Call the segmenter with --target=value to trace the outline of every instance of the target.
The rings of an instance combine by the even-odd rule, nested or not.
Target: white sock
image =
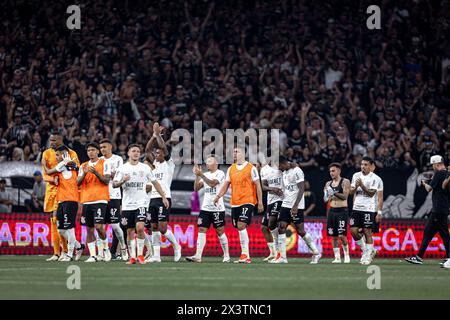
[[[153,236],[145,234],[145,240],[144,238],[145,243],[144,244],[147,249],[147,253],[148,251],[150,255],[153,255],[152,238],[152,237]]]
[[[88,243],[88,247],[89,251],[91,257],[95,257],[96,255],[96,242],[95,240],[92,242]]]
[[[285,259],[287,258],[286,255],[286,234],[279,234],[278,237],[278,247],[281,257]]]
[[[105,251],[109,251],[109,242],[107,236],[103,241],[103,250]]]
[[[98,254],[101,258],[102,257],[105,255],[103,254],[104,248],[104,241],[102,239],[98,238],[97,239],[97,248]]]
[[[203,233],[199,232],[198,235],[197,241],[196,254],[195,256],[200,259],[201,259],[204,247],[206,243],[206,233]]]
[[[169,230],[168,229],[164,235],[167,240],[172,244],[174,248],[178,248],[179,246],[179,245],[176,240],[175,236],[173,235],[172,231]]]
[[[310,250],[314,255],[319,254],[319,252],[314,242],[311,237],[307,232],[303,238],[303,239],[307,245]]]
[[[371,254],[373,250],[373,244],[366,244],[366,250],[368,254]]]
[[[128,246],[130,257],[136,259],[136,240],[132,239],[134,240],[129,240],[128,242]]]
[[[344,254],[345,257],[349,256],[349,249],[348,244],[342,244],[342,246]]]
[[[159,258],[160,258],[160,254],[161,238],[161,233],[158,231],[153,231],[152,233],[152,237],[153,249],[154,257]]]
[[[76,244],[77,240],[76,242],[75,232],[74,228],[67,230],[67,233],[68,251],[67,255],[71,258],[73,258],[73,254]]]
[[[239,231],[240,242],[241,246],[241,250],[242,254],[246,254],[249,258],[249,239],[248,234],[246,229]]]
[[[219,239],[224,255],[224,257],[229,257],[229,250],[228,243],[228,239],[225,233],[223,233],[220,237],[219,235]]]
[[[276,253],[275,246],[273,242],[269,242],[271,243],[267,243],[268,247],[270,251],[270,255],[275,255]]]
[[[122,249],[126,248],[126,246],[124,238],[124,234],[122,229],[119,224],[120,223],[115,223],[117,224],[112,224],[112,227],[113,231],[117,238]]]
[[[360,247],[363,252],[367,249],[365,247],[365,243],[362,237],[361,239],[356,241],[356,244]]]
[[[272,237],[273,235],[275,250],[279,251],[278,246],[279,248],[278,239],[278,228],[275,228],[275,229],[271,231]]]
[[[341,258],[340,253],[340,249],[339,247],[337,248],[333,248],[334,255],[336,260],[340,260]]]
[[[143,239],[137,238],[137,256],[141,256],[143,255],[143,251],[145,242],[145,238]]]

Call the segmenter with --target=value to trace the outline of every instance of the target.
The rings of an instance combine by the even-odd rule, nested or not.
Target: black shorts
[[[294,218],[291,213],[291,208],[281,207],[281,209],[278,217],[278,221],[283,222],[285,222],[289,224],[293,223],[294,225],[298,225],[302,223],[304,223],[304,210],[299,208],[297,214]]]
[[[247,224],[248,225],[250,225],[255,207],[254,205],[250,204],[246,204],[238,207],[232,207],[231,211],[232,217],[232,223],[235,228],[237,228],[238,222],[243,222]]]
[[[105,224],[105,218],[107,206],[107,203],[98,203],[94,204],[83,204],[81,222],[81,224],[85,226],[90,228],[94,228],[95,224]]]
[[[372,229],[374,225],[375,219],[375,212],[370,212],[353,210],[351,215],[350,218],[350,227],[353,228],[355,227],[360,228]]]
[[[330,208],[327,218],[327,235],[336,237],[340,235],[347,235],[348,212],[348,207],[342,208]]]
[[[282,201],[278,201],[271,204],[267,207],[267,210],[263,217],[261,224],[264,226],[268,227],[269,225],[270,218],[271,216],[276,218],[277,221],[281,207]]]
[[[137,223],[141,222],[145,223],[147,219],[147,208],[144,207],[133,210],[123,210],[122,212],[122,216],[121,223],[125,229],[133,229],[135,228]]]
[[[105,223],[108,224],[115,224],[120,222],[121,216],[121,209],[120,211],[121,205],[121,199],[111,199],[108,204],[105,219]]]
[[[170,198],[167,198],[170,204],[169,208],[166,208],[163,203],[162,198],[155,198],[151,200],[149,205],[150,221],[152,223],[165,222],[169,222],[170,210],[171,206],[172,206]]]
[[[78,202],[71,201],[67,201],[58,204],[57,212],[56,217],[57,215],[57,228],[60,229],[66,230],[70,229],[75,228],[76,224],[76,217],[78,210]]]
[[[212,223],[214,228],[224,227],[225,225],[225,211],[216,211],[218,212],[205,211],[201,210],[198,219],[198,227],[205,228],[209,228]]]

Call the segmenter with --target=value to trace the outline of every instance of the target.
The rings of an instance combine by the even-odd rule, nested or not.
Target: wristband
[[[377,214],[378,212],[378,215],[382,216],[382,210],[378,210]]]

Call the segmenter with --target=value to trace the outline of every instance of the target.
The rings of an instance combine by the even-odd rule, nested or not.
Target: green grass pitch
[[[174,263],[171,257],[163,257],[163,262],[159,264],[136,265],[130,266],[121,261],[106,263],[102,262],[90,264],[82,262],[65,263],[57,262],[46,262],[44,256],[0,256],[0,299],[220,299],[403,299],[450,299],[450,270],[440,268],[437,260],[427,260],[423,266],[411,265],[397,259],[376,259],[373,264],[380,267],[381,275],[381,290],[371,290],[367,289],[367,279],[371,276],[367,272],[367,266],[361,266],[355,258],[351,264],[332,265],[330,259],[322,259],[318,265],[309,265],[309,259],[290,259],[288,265],[273,265],[262,262],[262,258],[255,258],[250,265],[223,264],[220,258],[205,258],[201,264],[184,262]],[[67,290],[66,282],[70,274],[66,273],[68,266],[74,264],[81,268],[81,290]]]

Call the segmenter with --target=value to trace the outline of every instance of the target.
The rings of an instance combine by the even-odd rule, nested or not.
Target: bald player
[[[200,213],[198,219],[198,228],[197,247],[196,254],[191,257],[186,257],[187,261],[200,263],[204,247],[206,243],[206,234],[209,228],[212,224],[215,229],[221,245],[224,254],[223,258],[223,262],[230,262],[228,243],[228,238],[224,232],[225,222],[225,209],[223,199],[220,199],[216,206],[214,199],[218,191],[222,186],[225,180],[225,173],[218,169],[218,164],[216,158],[213,156],[209,156],[206,160],[206,164],[208,171],[204,174],[198,165],[194,165],[193,172],[196,176],[194,183],[194,190],[198,191],[204,187],[205,191]]]
[[[249,239],[247,227],[251,222],[252,217],[256,204],[258,212],[262,213],[264,210],[262,190],[258,172],[254,165],[245,160],[245,151],[241,148],[235,148],[233,152],[234,163],[230,167],[227,172],[225,181],[219,192],[215,197],[213,203],[217,206],[220,200],[227,192],[231,185],[231,195],[232,217],[233,226],[238,229],[239,233],[241,248],[241,254],[239,260],[234,263],[251,263],[249,251]]]
[[[62,257],[60,245],[61,244],[63,248],[63,252],[67,252],[67,242],[63,239],[61,237],[58,231],[56,213],[58,204],[56,199],[57,193],[57,187],[58,179],[56,174],[49,174],[50,170],[55,168],[58,163],[55,149],[63,145],[63,138],[61,134],[57,132],[53,132],[50,136],[49,140],[50,144],[50,148],[45,150],[42,155],[42,162],[41,160],[44,181],[46,182],[46,189],[44,201],[44,212],[50,214],[51,228],[51,234],[54,253],[47,261],[56,261]],[[76,152],[70,149],[68,149],[69,156],[72,161],[67,164],[69,168],[77,168],[80,164]]]

